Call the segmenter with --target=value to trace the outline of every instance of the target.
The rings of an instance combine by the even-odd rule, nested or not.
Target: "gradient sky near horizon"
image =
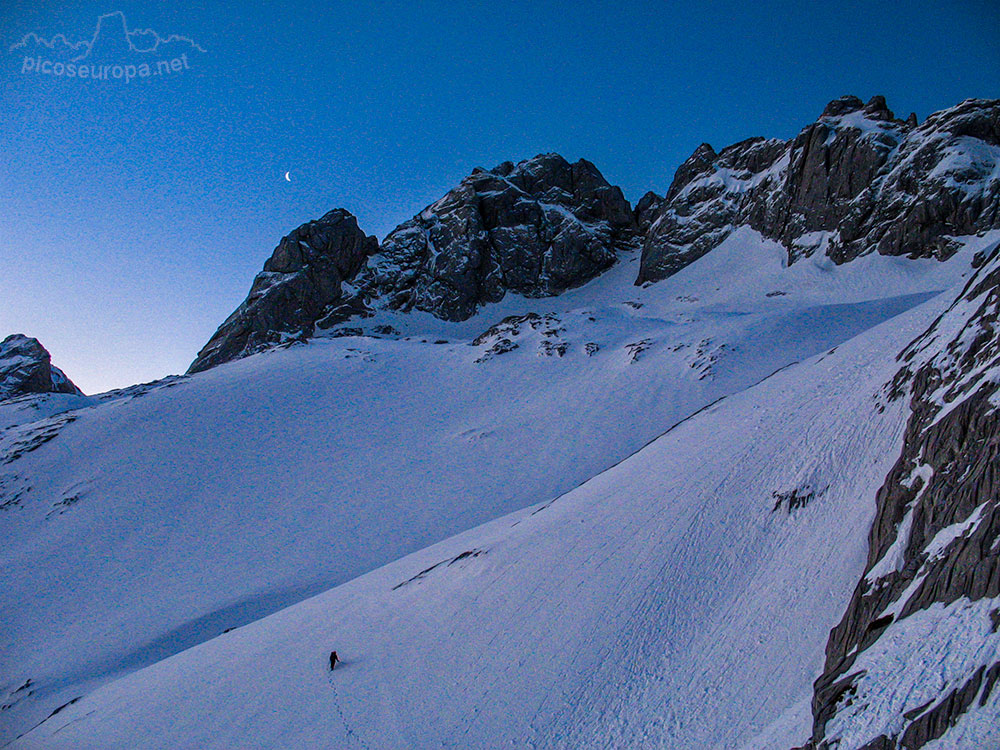
[[[704,140],[717,148],[756,135],[790,138],[836,96],[884,94],[898,117],[913,111],[921,118],[970,97],[1000,97],[1000,5],[995,0],[809,3],[782,0],[695,2],[479,2],[184,3],[3,0],[0,20],[0,337],[17,331],[38,338],[69,377],[89,394],[184,371],[198,350],[247,293],[251,281],[281,236],[299,224],[341,205],[356,214],[363,229],[380,237],[455,185],[470,169],[556,150],[569,159],[588,158],[634,202],[648,189],[664,192],[677,166]],[[101,14],[122,10],[130,27],[190,37],[207,51],[179,74],[129,82],[75,80],[22,72],[22,58],[9,48],[27,34],[89,39]]]

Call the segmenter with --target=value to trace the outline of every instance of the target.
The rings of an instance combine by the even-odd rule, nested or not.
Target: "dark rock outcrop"
[[[911,129],[836,228],[839,233],[828,254],[837,262],[845,262],[872,248],[885,255],[947,258],[956,246],[949,238],[977,233],[1000,226],[1000,100],[967,100],[960,105],[932,115],[922,124]]]
[[[289,342],[307,339],[319,330],[335,336],[348,319],[368,316],[380,309],[405,312],[418,309],[450,322],[470,318],[481,305],[501,300],[509,291],[529,298],[554,295],[591,280],[614,264],[620,251],[639,249],[640,237],[636,216],[619,188],[609,184],[592,163],[582,160],[572,164],[555,154],[546,154],[518,163],[506,162],[491,170],[476,169],[453,190],[390,233],[380,246],[358,228],[355,218],[341,208],[298,228],[282,240],[253,283],[249,296],[223,324],[200,353],[188,372],[195,372]]]
[[[36,339],[19,334],[7,336],[0,344],[0,401],[25,395],[51,393],[83,394],[80,390],[69,380],[61,370],[51,365],[51,359],[49,354]]]
[[[947,732],[972,707],[985,705],[994,693],[1000,670],[1000,605],[1000,480],[1000,420],[996,419],[1000,383],[995,375],[1000,362],[1000,250],[995,250],[950,309],[900,356],[905,365],[887,391],[888,399],[910,394],[912,408],[901,455],[878,494],[876,517],[870,532],[867,568],[840,623],[830,632],[824,674],[816,681],[813,702],[814,729],[810,749],[836,748],[842,733],[877,700],[884,720],[872,728],[865,747],[918,748]],[[892,683],[879,685],[865,680],[872,667],[902,654],[913,661],[907,670],[892,662]],[[947,657],[964,660],[947,675],[940,661],[942,650]],[[912,685],[930,684],[932,700],[926,701]],[[975,652],[964,657],[959,653],[966,642],[976,645]],[[922,627],[911,627],[911,618],[920,618]]]
[[[637,246],[639,237],[635,216],[619,188],[609,185],[594,165],[582,159],[572,165],[556,154],[544,154],[515,165],[508,161],[491,170],[476,170],[446,195],[386,236],[379,252],[358,279],[368,298],[383,297],[388,308],[401,311],[422,310],[449,321],[466,320],[483,304],[500,301],[508,291],[528,297],[550,296],[585,283],[613,265],[620,250]]]
[[[829,103],[818,120],[790,141],[750,139],[717,152],[703,143],[679,169],[646,234],[639,283],[665,278],[720,244],[738,226],[748,226],[781,243],[788,251],[790,262],[819,251],[841,264],[870,251],[890,255],[946,258],[955,248],[949,237],[974,234],[1000,225],[1000,100],[971,100],[933,115],[920,125],[912,115],[907,121],[897,120],[880,95],[866,103],[849,95]]]
[[[655,219],[658,211],[664,200],[664,198],[658,195],[654,191],[649,191],[640,199],[633,210],[633,213],[639,233],[644,236]]]
[[[645,236],[638,283],[666,278],[718,246],[738,224],[747,222],[740,214],[748,205],[739,193],[743,187],[750,188],[758,176],[767,172],[784,153],[786,146],[784,141],[755,138],[727,147],[717,154],[709,144],[702,144],[678,170],[665,197],[649,220],[649,228]]]
[[[344,303],[343,282],[354,277],[370,255],[377,251],[377,240],[361,231],[354,216],[344,209],[334,209],[319,219],[302,225],[283,238],[254,280],[248,297],[227,319],[199,353],[188,372],[196,372],[288,342],[310,337],[317,321],[330,316],[339,305]]]

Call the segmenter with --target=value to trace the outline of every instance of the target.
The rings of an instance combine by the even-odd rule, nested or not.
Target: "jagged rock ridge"
[[[887,750],[920,748],[951,730],[948,747],[962,747],[963,723],[979,720],[977,711],[995,719],[1000,709],[1000,490],[1000,422],[997,418],[1000,382],[1000,249],[996,249],[948,311],[901,355],[905,365],[889,389],[889,399],[910,394],[912,410],[901,455],[878,494],[876,518],[870,531],[868,564],[841,622],[831,631],[824,673],[816,682],[813,701],[814,731],[809,750],[845,747]]]
[[[491,170],[477,169],[443,197],[389,234],[380,246],[374,238],[365,236],[350,213],[338,208],[317,221],[303,225],[284,238],[255,280],[249,295],[201,351],[189,371],[195,372],[290,341],[302,340],[355,316],[369,315],[376,308],[404,311],[421,310],[450,321],[469,319],[481,305],[500,301],[509,291],[528,297],[550,296],[587,282],[613,265],[622,251],[639,249],[640,235],[631,207],[619,188],[609,184],[593,164],[581,159],[572,165],[556,154],[544,154],[516,165],[508,161]]]
[[[753,138],[716,151],[703,143],[679,169],[667,194],[649,221],[638,283],[665,278],[720,244],[737,227],[746,225],[783,244],[791,260],[822,251],[839,264],[871,251],[889,255],[947,258],[956,248],[950,237],[974,234],[1000,225],[1000,100],[972,100],[935,114],[919,125],[912,114],[906,121],[896,119],[880,95],[866,104],[851,95],[829,103],[819,119],[790,141]]]
[[[453,190],[390,233],[381,244],[364,234],[351,214],[340,208],[300,227],[283,240],[256,279],[247,300],[224,323],[191,365],[192,372],[323,332],[347,332],[340,323],[378,311],[424,311],[449,322],[468,319],[483,305],[500,301],[509,291],[529,298],[554,295],[588,281],[610,268],[623,251],[643,248],[637,284],[666,278],[713,249],[736,229],[746,225],[786,247],[790,262],[821,251],[839,264],[869,252],[945,259],[958,247],[954,239],[1000,226],[1000,100],[971,100],[930,116],[925,122],[896,119],[880,95],[866,103],[848,95],[829,103],[818,120],[791,140],[751,138],[718,151],[703,143],[678,169],[664,197],[648,192],[632,210],[620,189],[609,184],[593,164],[584,160],[571,164],[556,154],[544,154],[518,164],[506,162],[491,170],[476,169]]]
[[[551,296],[586,282],[613,265],[620,250],[637,245],[639,234],[630,206],[619,188],[609,185],[594,165],[582,159],[572,165],[556,154],[545,154],[515,165],[508,161],[489,171],[476,170],[457,187],[385,238],[379,254],[362,275],[362,284],[371,296],[384,296],[390,309],[427,311],[447,320],[466,320],[484,303],[500,301],[509,290],[527,297]]]
[[[0,401],[25,395],[51,393],[83,394],[62,371],[51,365],[51,358],[47,350],[35,339],[19,334],[14,334],[5,338],[0,344]]]

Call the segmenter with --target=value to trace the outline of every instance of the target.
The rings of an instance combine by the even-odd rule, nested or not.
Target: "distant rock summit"
[[[49,354],[36,339],[27,337],[21,334],[7,336],[0,344],[0,401],[21,396],[33,394],[55,393],[82,394],[80,390],[70,381],[62,371],[51,365],[51,359]]]
[[[444,197],[390,233],[362,277],[363,289],[372,296],[384,297],[390,309],[426,311],[446,320],[463,320],[472,316],[481,305],[502,300],[508,291],[528,297],[552,296],[587,282],[612,266],[622,251],[638,247],[639,233],[630,206],[619,188],[609,184],[594,165],[584,159],[571,164],[557,154],[544,154],[515,165],[508,161],[488,171],[477,169]]]
[[[790,140],[752,138],[717,151],[704,143],[679,167],[665,195],[649,192],[632,208],[618,187],[609,184],[594,165],[584,159],[571,164],[557,154],[544,154],[519,163],[506,162],[490,170],[477,169],[443,197],[391,232],[381,244],[364,233],[348,210],[338,209],[302,226],[283,239],[254,282],[249,295],[200,352],[189,371],[195,372],[275,346],[341,331],[346,320],[373,316],[378,311],[422,311],[448,321],[462,321],[511,292],[527,297],[552,296],[585,283],[611,268],[624,253],[642,253],[637,285],[665,279],[712,250],[739,228],[748,227],[786,247],[789,263],[820,252],[841,264],[868,253],[946,259],[956,250],[954,239],[1000,227],[1000,100],[971,99],[918,123],[915,116],[898,120],[879,95],[866,102],[847,95],[828,103],[818,120]]]

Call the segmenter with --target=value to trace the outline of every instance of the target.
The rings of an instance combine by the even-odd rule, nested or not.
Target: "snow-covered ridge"
[[[782,249],[747,232],[661,284],[614,299],[609,278],[544,301],[538,316],[509,320],[477,343],[341,338],[232,363],[140,400],[79,419],[46,446],[68,449],[98,425],[127,428],[145,413],[183,425],[184,405],[213,403],[226,414],[200,413],[215,445],[251,445],[260,480],[243,471],[238,487],[194,463],[195,478],[179,486],[159,474],[181,460],[177,453],[156,465],[156,485],[172,487],[161,500],[144,488],[139,508],[119,512],[114,537],[135,524],[120,552],[157,548],[153,564],[143,556],[141,580],[176,581],[167,592],[138,583],[113,597],[130,607],[98,606],[114,634],[164,631],[181,645],[184,623],[204,625],[197,643],[135,671],[135,654],[84,658],[120,668],[83,686],[51,668],[94,637],[84,630],[66,651],[31,660],[36,684],[61,685],[59,703],[84,696],[22,737],[13,747],[144,747],[155,741],[177,746],[480,747],[752,747],[774,718],[802,702],[821,663],[824,638],[864,566],[873,495],[898,451],[906,414],[902,400],[877,410],[879,394],[898,366],[893,355],[943,311],[948,300],[914,293],[961,275],[961,265],[872,258],[886,280],[900,272],[896,302],[873,300],[864,288],[872,269],[781,267]],[[153,448],[151,444],[113,465],[105,454],[89,457],[101,470],[90,493],[56,519],[66,536],[96,532],[84,513],[108,517],[109,480]],[[302,573],[325,572],[316,595],[260,620],[253,611],[263,598],[232,590],[247,580],[280,593]],[[710,339],[726,348],[706,378],[677,344]],[[59,603],[17,630],[21,634],[50,621],[92,619],[69,597],[53,597]],[[26,506],[17,538],[35,538],[32,556],[52,554],[38,510]],[[769,747],[788,747],[808,734],[807,721],[788,723]],[[412,535],[412,555],[371,553],[401,533]],[[195,592],[215,564],[225,571],[225,588]],[[140,532],[163,513],[169,532],[144,544]],[[32,478],[53,465],[42,449],[21,470]],[[477,363],[499,336],[522,345]],[[204,454],[200,431],[184,440],[184,456]],[[544,356],[539,346],[558,337],[564,355]],[[190,607],[163,622],[164,607],[177,600]],[[325,657],[335,647],[345,662],[330,674]],[[269,519],[252,544],[234,537],[257,527]],[[637,359],[630,356],[629,344],[652,341]],[[749,275],[735,261],[748,256],[757,262]],[[394,470],[387,449],[409,465]],[[346,563],[363,575],[334,575]],[[243,619],[228,597],[247,602]],[[246,398],[260,398],[267,408],[249,409]],[[227,435],[216,428],[238,413]],[[775,505],[775,494],[802,502]],[[352,394],[350,407],[333,396]]]
[[[594,165],[582,159],[572,164],[556,154],[542,154],[519,163],[505,162],[490,170],[476,169],[453,189],[389,233],[381,244],[364,234],[348,211],[339,208],[285,237],[254,282],[246,301],[225,321],[191,366],[192,373],[274,347],[359,329],[361,321],[388,313],[427,313],[444,321],[463,321],[483,314],[483,330],[499,320],[490,309],[511,294],[532,298],[560,295],[601,275],[641,247],[641,263],[632,281],[640,284],[668,277],[714,248],[740,227],[749,227],[785,246],[790,263],[819,252],[842,264],[868,252],[943,259],[955,252],[960,239],[1000,225],[1000,102],[973,99],[917,123],[895,119],[880,96],[865,104],[854,97],[841,97],[793,140],[751,138],[717,152],[705,143],[679,168],[664,198],[649,191],[633,210],[619,188],[608,183]]]
[[[194,373],[228,361],[317,336],[335,336],[356,331],[362,321],[387,313],[426,313],[443,321],[466,321],[484,307],[499,302],[511,293],[531,298],[557,295],[591,280],[613,266],[624,255],[637,252],[640,240],[634,215],[619,188],[609,185],[594,165],[582,159],[572,165],[557,154],[543,154],[515,165],[507,161],[491,170],[476,169],[455,188],[391,232],[380,244],[360,230],[354,217],[344,209],[335,209],[319,220],[305,224],[283,239],[258,275],[246,300],[222,325],[189,369]],[[376,323],[375,327],[388,331],[391,325]]]
[[[0,609],[0,740],[16,747],[428,747],[608,747],[833,748],[997,744],[997,639],[1000,605],[996,408],[1000,401],[1000,231],[996,224],[997,102],[971,100],[919,123],[896,119],[882,101],[844,97],[791,142],[754,138],[720,151],[702,145],[662,198],[649,194],[633,209],[591,164],[550,154],[475,172],[378,244],[341,208],[298,228],[280,242],[247,297],[200,354],[189,375],[95,397],[64,393],[20,397],[0,404]],[[325,657],[334,647],[345,661],[330,675]],[[657,242],[681,238],[657,262]]]

